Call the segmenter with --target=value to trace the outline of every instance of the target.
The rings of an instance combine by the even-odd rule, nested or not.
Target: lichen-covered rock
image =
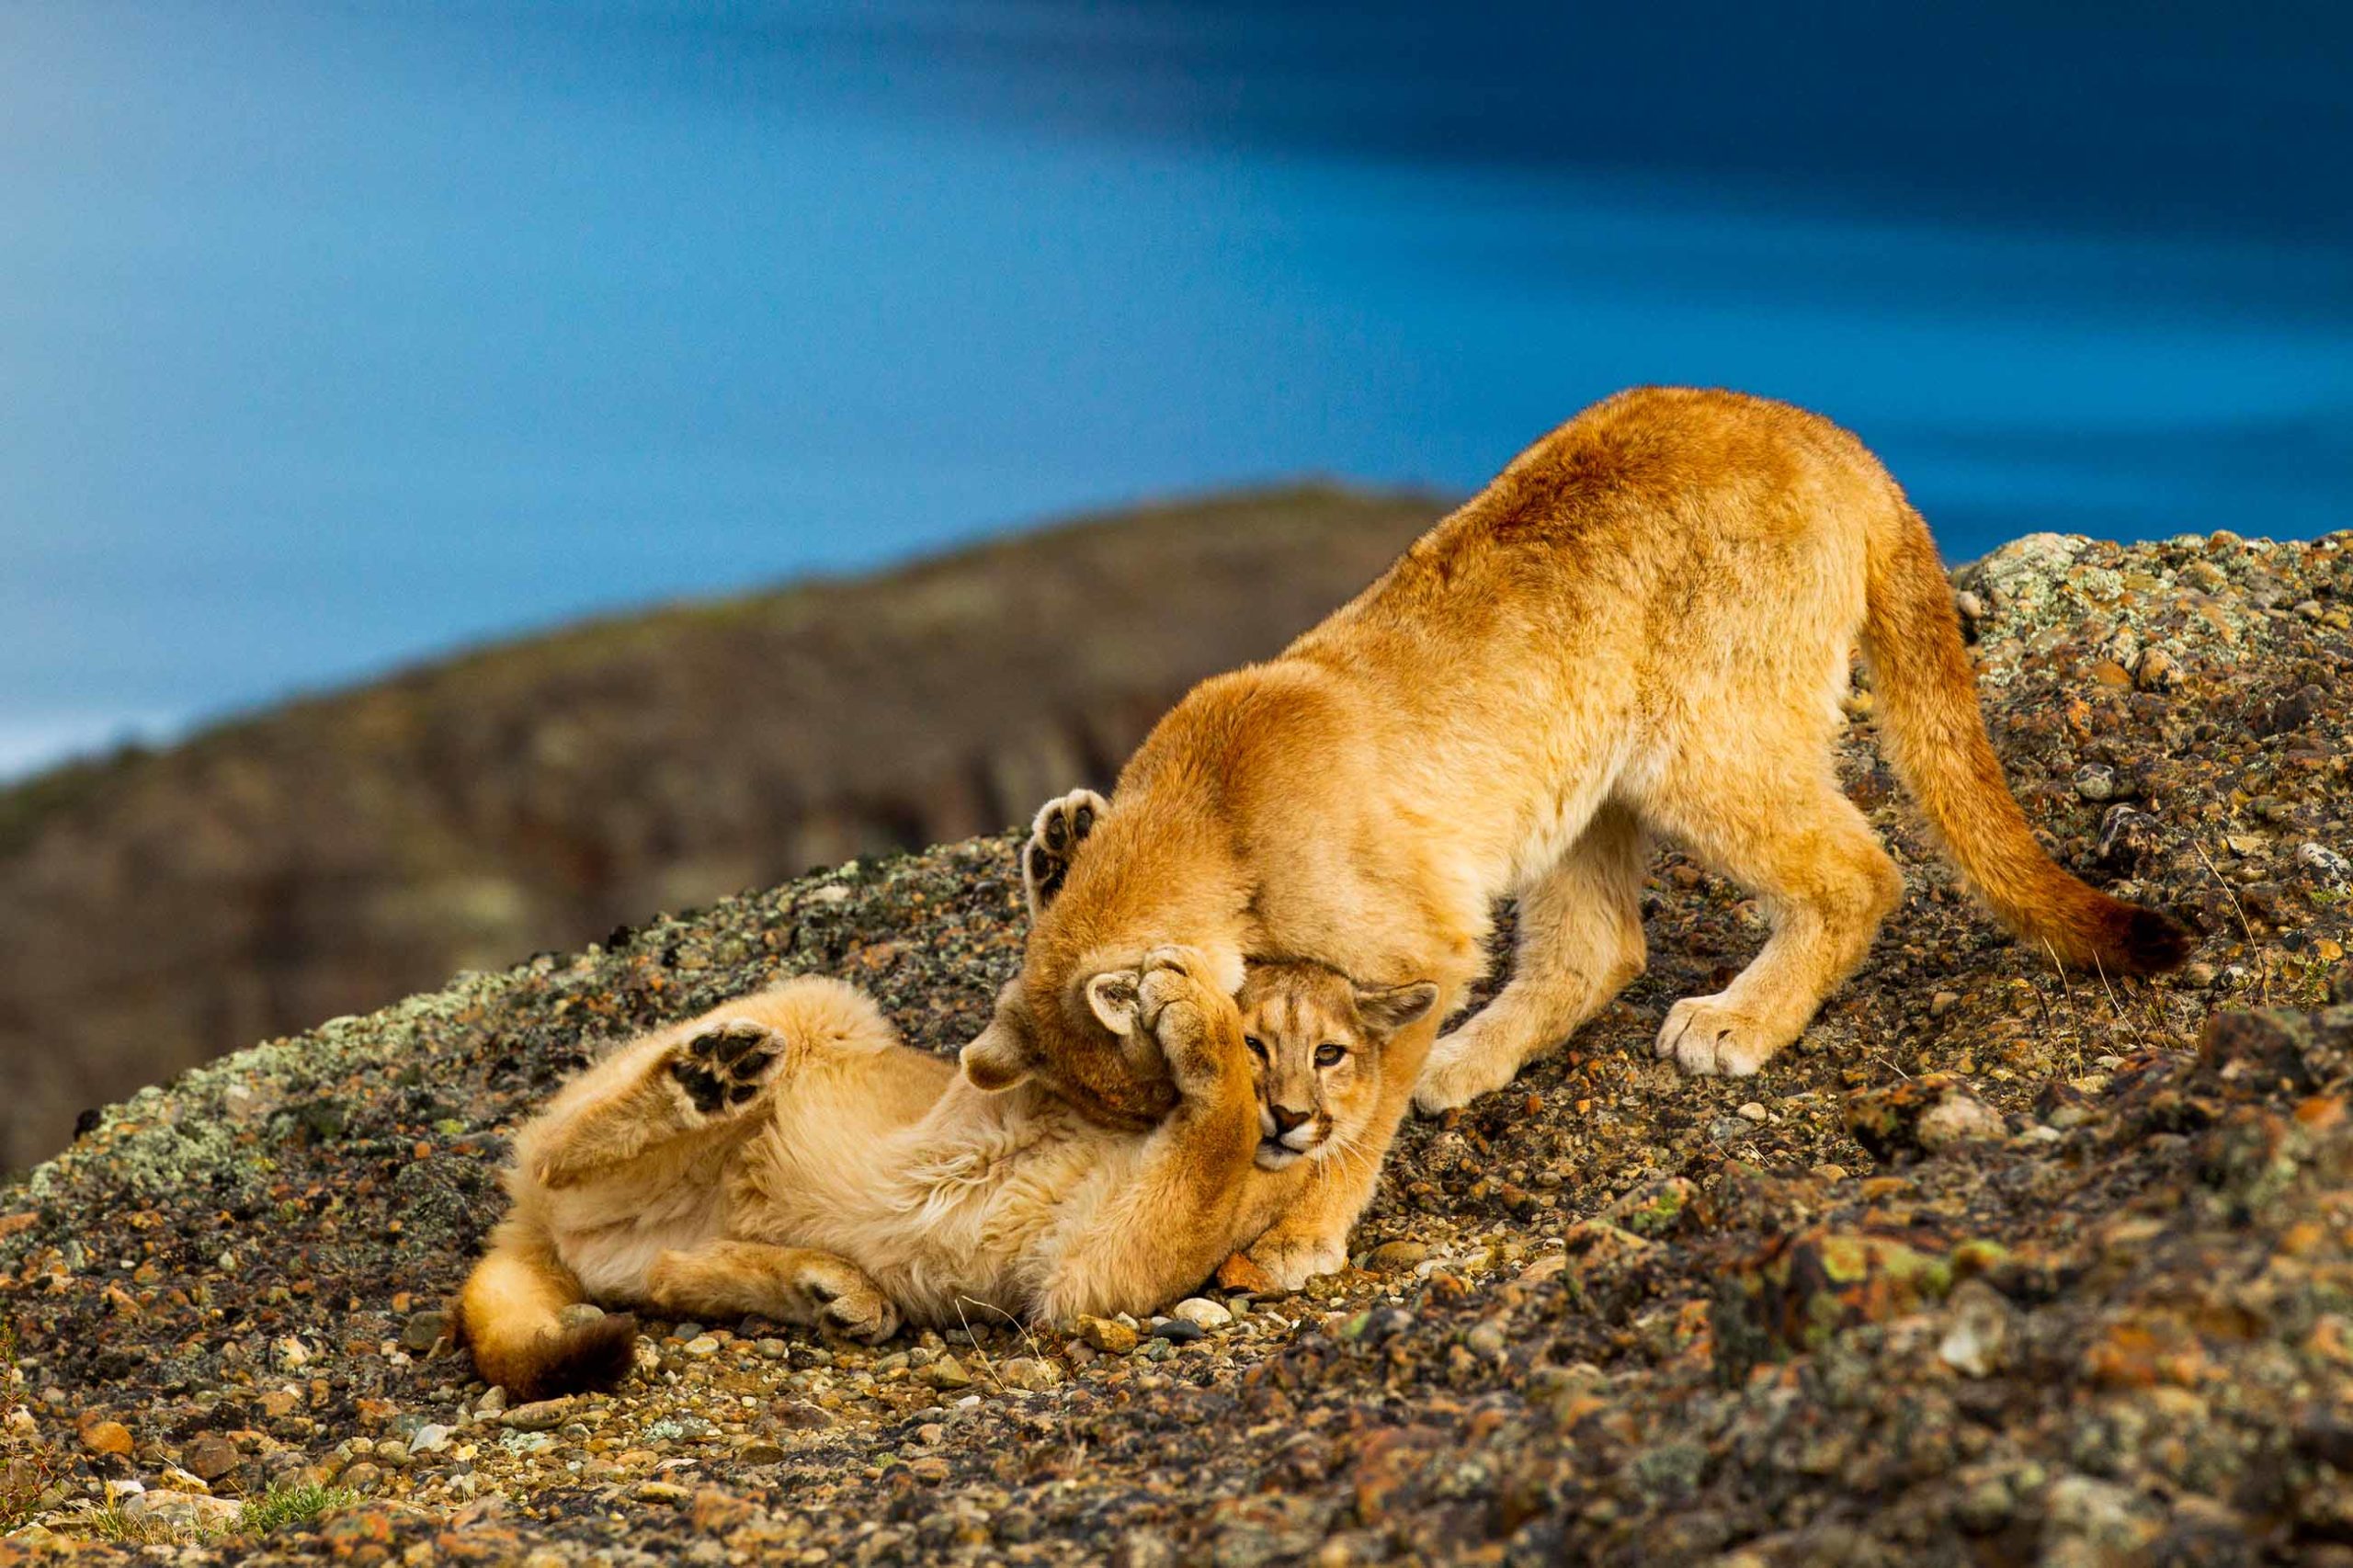
[[[2008,1132],[2000,1117],[1973,1094],[1965,1080],[1948,1074],[1930,1074],[1847,1096],[1844,1113],[1847,1132],[1877,1160],[1893,1164],[1935,1153],[1960,1142],[2001,1139]]]
[[[2353,1006],[2335,1006],[2316,1015],[2284,1009],[2219,1013],[2208,1021],[2200,1038],[2200,1062],[2222,1079],[2249,1078],[2290,1092],[2305,1093],[2353,1074]]]
[[[1712,1326],[1719,1363],[1728,1375],[1743,1375],[1755,1361],[1818,1348],[1841,1330],[1863,1323],[1880,1323],[1935,1303],[1951,1288],[1951,1266],[1941,1256],[1923,1251],[1904,1237],[1819,1229],[1772,1239],[1760,1253],[1729,1276],[1717,1291]]]
[[[2050,540],[2002,551],[1972,574],[1985,713],[2028,815],[2068,866],[2199,924],[2202,971],[2149,983],[2069,973],[2000,936],[1932,854],[1859,718],[1840,775],[1904,866],[1911,890],[1863,967],[1787,1055],[1739,1084],[1683,1078],[1652,1054],[1657,1020],[1677,997],[1718,989],[1760,939],[1752,906],[1678,856],[1662,855],[1644,890],[1650,973],[1507,1090],[1403,1132],[1345,1271],[1288,1296],[1237,1259],[1194,1309],[1112,1352],[972,1307],[963,1324],[868,1348],[765,1321],[643,1324],[632,1381],[514,1426],[434,1319],[502,1205],[494,1175],[517,1120],[604,1044],[791,972],[853,978],[920,1048],[949,1051],[980,1028],[1024,935],[1009,838],[850,865],[259,1047],[104,1111],[67,1154],[0,1194],[0,1320],[16,1341],[0,1382],[0,1507],[63,1544],[0,1539],[0,1566],[71,1548],[101,1561],[995,1562],[2321,1562],[2353,1536],[2353,1012],[2327,1006],[2347,982],[2353,908],[2300,847],[2352,844],[2343,735],[2353,732],[2352,564],[2342,539],[2290,546],[2218,536],[2131,548]],[[163,1528],[153,1545],[108,1539],[107,1485],[159,1493],[176,1472],[289,1509],[263,1539]],[[2092,764],[2133,791],[2096,803],[2075,782]]]

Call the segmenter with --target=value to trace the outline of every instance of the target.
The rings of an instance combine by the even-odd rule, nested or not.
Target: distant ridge
[[[1199,676],[1268,653],[1365,584],[1444,507],[1438,497],[1310,483],[1097,515],[880,574],[584,622],[230,722],[169,748],[74,764],[0,790],[0,1071],[13,1091],[0,1106],[0,1166],[24,1166],[64,1143],[77,1113],[241,1044],[396,999],[460,968],[494,966],[852,856],[956,840],[1008,825],[1050,792],[1108,777],[1167,704]]]

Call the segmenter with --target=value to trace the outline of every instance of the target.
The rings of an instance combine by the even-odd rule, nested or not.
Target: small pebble
[[[971,1386],[974,1381],[959,1359],[954,1355],[945,1355],[921,1369],[921,1381],[932,1387],[940,1390],[961,1390]]]
[[[122,1424],[109,1419],[85,1418],[77,1428],[77,1434],[84,1447],[93,1452],[104,1455],[127,1458],[132,1453],[134,1445],[131,1434]]]
[[[1382,1273],[1400,1272],[1410,1269],[1427,1259],[1433,1250],[1427,1244],[1418,1241],[1400,1239],[1384,1243],[1372,1248],[1361,1256],[1358,1266],[1370,1272]]]
[[[2077,795],[2087,801],[2099,802],[2109,801],[2117,795],[2119,785],[2115,770],[2106,765],[2089,764],[2078,768],[2074,778],[2074,787]]]
[[[997,1364],[996,1374],[999,1382],[1007,1387],[1031,1392],[1044,1392],[1056,1386],[1062,1380],[1051,1362],[1037,1358],[1022,1357],[1011,1358]]]
[[[429,1350],[449,1332],[449,1313],[438,1311],[417,1312],[410,1316],[404,1324],[400,1339],[402,1348],[414,1354],[422,1354]]]
[[[1092,1348],[1105,1354],[1122,1355],[1134,1351],[1141,1338],[1135,1327],[1114,1320],[1087,1316],[1078,1319],[1077,1328],[1081,1338]]]
[[[132,1493],[120,1503],[121,1517],[132,1525],[158,1527],[169,1530],[207,1533],[223,1530],[234,1525],[241,1516],[242,1506],[234,1500],[166,1491]]]
[[[1227,1326],[1233,1320],[1233,1315],[1227,1308],[1213,1301],[1195,1296],[1180,1301],[1172,1309],[1172,1317],[1204,1330],[1214,1330]]]
[[[235,1471],[242,1462],[242,1456],[233,1441],[218,1433],[208,1432],[198,1435],[188,1443],[183,1451],[183,1463],[189,1471],[209,1483],[219,1481]]]
[[[1920,1116],[1917,1125],[1918,1142],[1925,1150],[1937,1151],[1964,1142],[1999,1140],[2007,1137],[2007,1128],[1999,1114],[1972,1096],[1954,1092]]]
[[[551,1430],[562,1424],[573,1413],[574,1402],[569,1396],[516,1406],[505,1412],[501,1422],[507,1429],[525,1432],[539,1432]]]

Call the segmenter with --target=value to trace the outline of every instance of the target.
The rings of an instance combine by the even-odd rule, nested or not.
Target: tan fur
[[[1203,682],[1165,718],[1132,758],[1056,895],[1033,922],[1022,972],[963,1060],[968,1076],[999,1085],[1035,1077],[1107,1123],[1144,1124],[1170,1101],[1169,1085],[1105,1036],[1082,1003],[1089,977],[1163,941],[1183,941],[1237,976],[1245,959],[1312,959],[1376,984],[1435,978],[1444,1016],[1482,971],[1494,902],[1516,894],[1523,909],[1514,978],[1494,1003],[1431,1051],[1425,1025],[1401,1031],[1387,1063],[1433,1112],[1504,1085],[1532,1054],[1555,1047],[1643,969],[1638,892],[1646,834],[1661,832],[1760,897],[1774,924],[1763,951],[1724,992],[1676,1004],[1656,1045],[1689,1073],[1754,1074],[1793,1038],[1860,958],[1902,889],[1894,868],[1834,779],[1830,744],[1859,639],[1876,676],[1893,758],[1972,884],[2031,943],[2114,974],[2178,962],[2187,941],[2172,923],[2084,888],[2037,848],[1992,756],[1933,541],[1893,479],[1852,435],[1802,409],[1728,392],[1646,388],[1600,403],[1536,444],[1354,600],[1271,661]],[[1336,1171],[1285,1222],[1329,1246],[1335,1217],[1358,1210],[1370,1179]]]
[[[1245,1040],[1256,1064],[1259,1135],[1254,1206],[1266,1216],[1262,1233],[1249,1251],[1253,1259],[1287,1290],[1345,1266],[1347,1236],[1358,1211],[1342,1207],[1348,1193],[1369,1199],[1412,1075],[1396,1074],[1392,1041],[1399,1031],[1421,1023],[1437,999],[1437,986],[1427,982],[1392,988],[1363,987],[1321,964],[1257,962],[1248,966],[1240,997]]]
[[[1366,1199],[1413,1083],[1414,1072],[1396,1067],[1395,1036],[1426,1020],[1438,990],[1428,981],[1392,987],[1362,986],[1320,963],[1258,960],[1248,964],[1238,993],[1245,1034],[1255,1065],[1261,1137],[1245,1202],[1257,1237],[1249,1257],[1281,1288],[1291,1290],[1346,1265],[1346,1237]],[[1032,923],[1055,896],[1107,803],[1091,790],[1077,790],[1046,802],[1038,812],[1020,858]],[[1325,1047],[1336,1047],[1342,1059],[1327,1067],[1315,1059]],[[1407,1049],[1417,1063],[1420,1046]]]
[[[1303,1160],[1331,1158],[1379,1160],[1381,1151],[1361,1142],[1379,1101],[1386,1046],[1396,1029],[1421,1018],[1436,1000],[1436,987],[1427,983],[1382,991],[1359,988],[1340,973],[1315,963],[1252,963],[1238,998],[1245,1045],[1253,1055],[1261,1135],[1256,1162],[1262,1171],[1282,1171]]]
[[[1117,1018],[1166,1062],[1180,1093],[1176,1111],[1149,1131],[1103,1129],[1033,1085],[994,1095],[967,1084],[949,1064],[900,1044],[870,1000],[835,981],[796,980],[633,1041],[573,1081],[517,1136],[506,1183],[515,1207],[460,1297],[460,1327],[484,1376],[529,1396],[617,1378],[628,1363],[593,1356],[558,1319],[579,1300],[649,1307],[670,1316],[764,1315],[880,1339],[905,1318],[943,1325],[1007,1314],[1053,1322],[1082,1312],[1145,1312],[1194,1285],[1252,1235],[1243,1197],[1258,1136],[1249,1060],[1233,1001],[1202,979],[1199,957],[1169,949],[1143,955],[1127,979]]]

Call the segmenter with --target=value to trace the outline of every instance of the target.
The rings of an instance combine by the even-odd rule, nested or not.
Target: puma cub
[[[757,1313],[874,1340],[892,1335],[902,1316],[940,1326],[1000,1312],[1041,1320],[1150,1309],[1196,1285],[1255,1233],[1247,1185],[1261,1146],[1253,1069],[1235,1004],[1182,949],[1159,949],[1090,979],[1094,1017],[1162,1062],[1178,1098],[1168,1118],[1146,1131],[1107,1129],[1079,1117],[1040,1086],[995,1095],[968,1085],[949,1063],[902,1044],[869,999],[837,981],[796,979],[631,1042],[574,1080],[518,1135],[506,1181],[514,1207],[460,1293],[458,1322],[483,1377],[526,1399],[619,1380],[634,1356],[634,1320],[615,1316],[568,1325],[563,1309],[586,1298],[704,1319]]]
[[[1724,991],[1675,1004],[1655,1047],[1690,1074],[1753,1074],[1801,1032],[1831,989],[1859,963],[1902,882],[1861,814],[1836,787],[1830,749],[1858,642],[1871,672],[1887,752],[1968,884],[2035,952],[2112,975],[2169,968],[2187,955],[2188,934],[2164,915],[2104,896],[2059,869],[2036,844],[1989,744],[1936,545],[1893,479],[1852,434],[1802,409],[1727,392],[1645,388],[1603,401],[1539,441],[1353,600],[1270,661],[1201,682],[1150,733],[1030,931],[1022,971],[961,1061],[965,1076],[986,1088],[1041,1081],[1107,1125],[1145,1125],[1175,1098],[1168,1081],[1127,1051],[1094,998],[1095,978],[1165,942],[1198,949],[1221,987],[1238,988],[1248,959],[1312,960],[1370,983],[1437,981],[1438,1006],[1388,1045],[1372,1145],[1385,1145],[1410,1096],[1437,1112],[1506,1084],[1531,1055],[1554,1048],[1644,969],[1640,893],[1647,835],[1659,832],[1759,897],[1773,924],[1761,953]],[[1325,1161],[1324,1174],[1259,1245],[1329,1248],[1364,1202],[1371,1175]],[[1514,975],[1496,999],[1443,1040],[1434,1035],[1483,969],[1495,902],[1509,894],[1520,904]]]
[[[1338,972],[1310,963],[1253,963],[1247,968],[1239,1001],[1245,1043],[1255,1063],[1260,1132],[1256,1162],[1262,1171],[1278,1172],[1331,1157],[1376,1166],[1384,1150],[1366,1142],[1386,1069],[1385,1048],[1397,1030],[1420,1019],[1436,1001],[1437,987],[1428,982],[1379,990],[1358,987]]]

